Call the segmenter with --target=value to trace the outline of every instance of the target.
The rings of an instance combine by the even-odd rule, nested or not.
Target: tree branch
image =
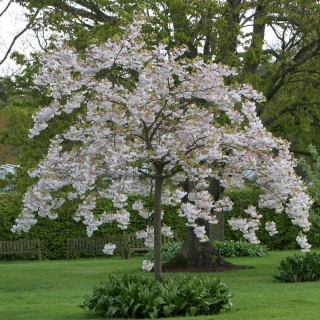
[[[285,62],[280,65],[277,72],[274,76],[271,82],[272,84],[267,93],[266,94],[266,101],[270,101],[277,91],[281,88],[284,83],[284,80],[287,75],[296,71],[298,67],[312,58],[320,54],[320,45],[319,41],[317,42],[313,41],[302,48],[301,48],[286,67]],[[294,63],[292,66],[292,61]]]
[[[0,14],[0,17],[7,11],[10,6],[12,2],[12,0],[10,0],[6,7],[4,9]]]
[[[0,61],[0,65],[2,65],[5,61],[11,52],[12,49],[14,45],[18,38],[28,30],[35,20],[40,10],[41,9],[38,9],[32,18],[22,31],[19,32],[13,39],[7,51],[4,56],[4,58]]]

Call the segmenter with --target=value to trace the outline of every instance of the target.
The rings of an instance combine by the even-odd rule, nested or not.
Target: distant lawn
[[[140,273],[142,257],[136,257],[129,260],[116,259],[112,258],[104,259],[78,259],[68,261],[0,262],[0,320],[45,320],[98,319],[83,315],[81,309],[76,306],[83,302],[83,295],[91,293],[93,286],[106,279],[108,274]],[[271,319],[284,320],[300,319],[309,320],[319,319],[320,301],[319,303],[320,282],[312,283],[284,284],[273,282],[272,274],[277,272],[276,267],[283,257],[291,256],[300,251],[284,251],[280,252],[271,252],[269,256],[256,258],[232,258],[227,261],[240,265],[250,265],[253,269],[242,270],[211,274],[205,274],[213,277],[219,277],[226,283],[234,294],[232,300],[234,307],[230,312],[216,316],[183,318],[189,320],[247,320],[267,320]],[[193,274],[197,277],[204,274]]]

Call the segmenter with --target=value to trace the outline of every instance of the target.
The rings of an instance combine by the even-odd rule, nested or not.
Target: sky
[[[0,18],[0,62],[3,59],[16,34],[20,32],[25,26],[27,22],[23,14],[23,9],[19,5],[12,3],[9,8]],[[15,43],[12,51],[17,50],[25,52],[30,52],[32,47],[36,47],[37,43],[34,37],[31,32],[27,32],[24,36],[19,38]],[[0,65],[0,76],[6,75],[17,69],[14,62],[10,59],[7,59],[4,64]],[[6,6],[10,1],[8,0],[0,0],[0,15]]]

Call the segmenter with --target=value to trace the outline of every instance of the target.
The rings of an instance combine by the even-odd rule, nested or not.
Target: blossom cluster
[[[111,243],[107,243],[109,244],[106,244],[103,250],[102,249],[103,253],[110,255],[113,255],[114,250],[116,249],[116,245]]]
[[[276,225],[274,221],[270,221],[266,222],[265,226],[265,230],[268,231],[270,236],[272,236],[278,233],[277,228],[276,230]]]
[[[160,44],[148,51],[140,34],[142,23],[136,22],[129,26],[122,38],[111,38],[105,44],[91,46],[84,54],[79,55],[76,50],[63,44],[57,45],[57,49],[44,54],[42,61],[44,67],[36,82],[38,88],[48,87],[52,102],[34,115],[34,126],[30,131],[31,138],[37,135],[48,126],[48,121],[60,115],[82,109],[77,119],[65,132],[52,138],[47,155],[29,175],[38,179],[24,196],[22,211],[11,231],[28,231],[36,222],[36,213],[42,217],[57,218],[56,210],[67,201],[77,200],[81,203],[74,216],[76,220],[82,220],[90,237],[102,224],[116,221],[119,228],[126,229],[130,222],[128,195],[138,196],[131,208],[149,222],[159,211],[147,209],[142,199],[156,193],[156,181],[161,181],[161,203],[168,205],[181,205],[180,216],[185,218],[187,225],[192,227],[200,241],[208,241],[205,229],[197,223],[201,219],[217,224],[215,213],[233,209],[233,202],[227,197],[215,201],[213,197],[207,190],[210,179],[217,179],[223,188],[245,188],[247,171],[254,172],[255,181],[264,189],[259,200],[259,207],[273,209],[277,212],[285,212],[295,224],[305,231],[309,230],[308,211],[312,202],[308,196],[301,180],[294,172],[295,164],[289,152],[289,144],[266,131],[256,113],[256,103],[263,101],[263,96],[248,85],[225,85],[225,79],[237,75],[233,69],[197,58],[192,62],[182,58],[185,49],[174,49],[169,54],[165,45]],[[229,222],[234,230],[241,230],[245,238],[254,243],[258,243],[255,233],[261,217],[254,207],[246,209],[247,218],[234,218]],[[95,211],[96,201],[100,198],[111,199],[114,211],[98,215]],[[152,247],[154,243],[154,229],[149,224],[147,230],[138,232],[137,236],[145,239],[146,246]],[[304,251],[309,249],[306,238],[300,236],[296,239]],[[276,234],[275,225],[270,222],[266,227],[270,234]],[[162,233],[170,237],[170,227],[162,226]],[[189,186],[187,191],[181,187],[187,179]],[[63,148],[64,142],[70,142],[71,148]],[[112,246],[107,244],[106,253],[112,252]],[[145,269],[150,269],[150,263],[146,263]],[[220,121],[222,116],[230,121]]]
[[[299,233],[299,234],[296,238],[297,243],[299,244],[302,249],[301,251],[304,252],[309,252],[311,247],[311,246],[312,245],[308,244],[306,236],[301,233]]]
[[[149,260],[143,260],[142,269],[144,272],[148,271],[146,272],[150,272],[152,269],[154,265],[154,263],[153,263]]]

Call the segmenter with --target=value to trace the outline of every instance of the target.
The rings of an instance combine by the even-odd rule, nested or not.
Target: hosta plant
[[[126,275],[121,278],[110,275],[108,281],[103,283],[98,287],[94,287],[91,295],[86,297],[82,307],[85,314],[92,315],[96,315],[108,318],[153,318],[186,316],[209,315],[217,314],[224,310],[229,310],[232,306],[230,299],[232,295],[226,285],[221,283],[220,279],[192,277],[191,276],[171,277],[163,277],[162,283],[153,281],[151,277],[132,275]]]
[[[282,282],[303,282],[320,281],[320,254],[312,253],[306,253],[306,255],[298,255],[294,254],[294,256],[285,258],[281,261],[279,266],[277,268],[280,272],[274,276],[275,281]]]

